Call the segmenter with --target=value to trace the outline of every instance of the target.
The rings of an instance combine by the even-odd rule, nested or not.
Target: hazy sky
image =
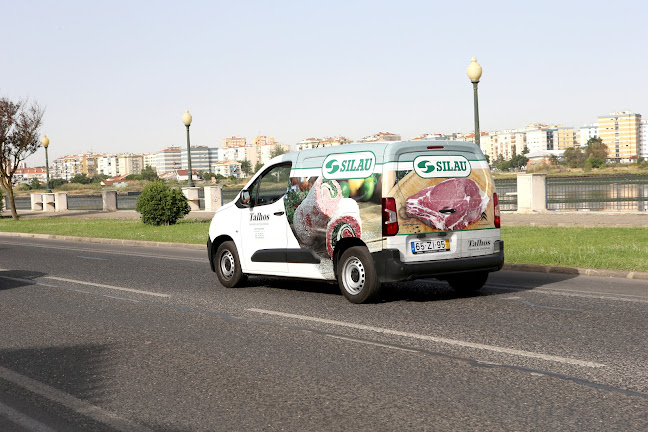
[[[172,145],[186,145],[185,128],[180,119],[186,108],[192,113],[191,145],[220,146],[223,137],[269,135],[291,145],[305,138],[343,135],[354,140],[383,130],[409,138],[424,133],[469,132],[473,127],[472,87],[465,70],[474,55],[485,70],[479,86],[481,130],[518,128],[536,122],[579,126],[596,121],[597,116],[628,109],[648,117],[648,81],[639,74],[648,71],[648,5],[641,1],[510,1],[308,1],[61,1],[2,0],[0,4],[2,55],[0,62],[0,96],[34,99],[47,108],[42,131],[50,137],[50,160],[68,154],[87,152],[155,152]],[[29,166],[44,165],[44,150],[27,160]]]

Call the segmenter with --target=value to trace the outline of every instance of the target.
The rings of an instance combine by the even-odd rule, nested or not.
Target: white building
[[[225,161],[213,163],[211,167],[211,171],[218,176],[219,174],[225,177],[235,176],[239,178],[243,176],[241,169],[241,163],[235,160]]]
[[[215,162],[240,161],[248,160],[253,168],[258,161],[258,157],[257,150],[256,146],[243,146],[239,147],[233,147],[223,148],[219,149],[218,156],[218,161],[212,161],[211,164],[212,169],[213,169]],[[216,174],[216,171],[211,171]]]
[[[526,133],[526,145],[530,153],[543,153],[549,150],[553,150],[552,134],[550,129],[537,129],[533,130],[528,130]]]
[[[157,153],[156,162],[156,169],[158,174],[174,172],[182,168],[181,161],[181,152],[180,147],[169,147]]]
[[[109,177],[114,177],[118,175],[118,161],[116,156],[112,155],[102,155],[97,158],[97,173],[105,175]]]
[[[209,172],[211,163],[217,160],[212,161],[211,156],[216,153],[215,149],[211,149],[205,146],[191,146],[191,160],[192,170],[197,171],[205,171]],[[188,169],[187,149],[183,148],[181,151],[181,163],[182,169]]]
[[[580,136],[580,143],[581,147],[586,146],[589,139],[596,137],[598,137],[599,133],[598,128],[598,124],[594,122],[594,124],[583,126],[579,128]]]
[[[144,167],[149,166],[156,170],[157,170],[157,154],[155,153],[152,153],[148,154],[144,154],[143,157],[143,161]]]
[[[641,157],[645,160],[648,160],[648,120],[641,122],[639,127],[640,135],[639,157]]]

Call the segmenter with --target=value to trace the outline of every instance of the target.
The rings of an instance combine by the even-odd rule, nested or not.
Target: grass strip
[[[0,218],[0,231],[7,232],[34,233],[85,237],[167,242],[202,244],[206,244],[210,220],[180,220],[177,224],[168,226],[158,226],[146,225],[139,220],[127,219],[105,219],[55,218],[22,219],[15,221],[9,218]]]
[[[502,238],[505,242],[506,262],[510,263],[547,265],[565,267],[608,269],[631,271],[648,271],[648,230],[644,228],[610,227],[606,228],[556,227],[529,227],[516,226],[502,228]],[[144,224],[139,220],[63,218],[46,218],[13,220],[9,218],[0,218],[0,231],[10,232],[34,233],[103,238],[205,244],[208,235],[209,221],[181,219],[177,225],[156,227]]]
[[[648,271],[648,229],[636,227],[630,228],[621,227],[599,228],[565,227],[528,227],[502,227],[502,238],[505,242],[506,262],[513,263],[549,265],[553,266],[620,270],[631,271]]]

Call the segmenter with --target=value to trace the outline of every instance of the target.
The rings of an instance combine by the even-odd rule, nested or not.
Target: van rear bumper
[[[428,277],[433,277],[443,279],[443,277],[455,274],[482,271],[494,272],[501,269],[504,263],[504,242],[500,243],[500,251],[491,255],[425,262],[405,263],[400,260],[400,255],[398,249],[387,249],[382,251],[371,253],[380,282],[388,282],[410,280]]]

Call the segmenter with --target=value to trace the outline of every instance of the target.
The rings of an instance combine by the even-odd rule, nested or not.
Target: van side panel
[[[357,151],[353,152],[328,153],[324,155],[307,155],[300,159],[291,173],[290,188],[285,198],[286,217],[298,246],[303,249],[310,249],[322,260],[317,267],[318,271],[327,278],[333,278],[332,258],[337,242],[345,238],[358,238],[367,245],[370,251],[379,251],[382,246],[381,215],[381,165],[377,162],[382,158],[371,151]],[[297,269],[306,267],[300,264]]]

